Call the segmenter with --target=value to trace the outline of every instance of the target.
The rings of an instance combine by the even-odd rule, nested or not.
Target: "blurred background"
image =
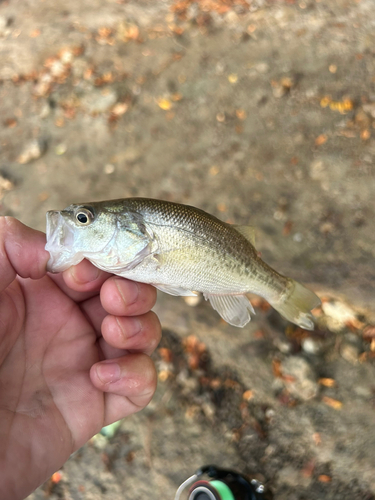
[[[374,292],[375,218],[375,20],[373,0],[53,0],[2,0],[0,4],[0,215],[12,215],[34,228],[45,230],[45,211],[63,208],[71,203],[137,196],[152,197],[195,205],[228,222],[256,226],[256,245],[265,261],[283,273],[309,285],[322,299],[315,333],[288,324],[260,300],[254,300],[257,316],[242,330],[224,323],[206,302],[197,303],[160,294],[156,308],[164,328],[164,337],[155,357],[159,374],[158,392],[147,409],[96,436],[29,499],[118,499],[173,498],[178,485],[198,467],[209,462],[234,468],[264,482],[271,498],[295,500],[309,499],[368,500],[375,498],[375,333]]]

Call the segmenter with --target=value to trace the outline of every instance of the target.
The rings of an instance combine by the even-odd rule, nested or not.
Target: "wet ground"
[[[373,0],[301,1],[192,0],[150,2],[30,0],[0,3],[0,214],[14,216],[35,228],[44,229],[46,210],[63,208],[72,202],[136,196],[155,197],[199,206],[226,221],[256,226],[256,247],[274,268],[311,286],[323,300],[315,332],[307,332],[287,324],[262,301],[254,301],[257,314],[243,330],[226,325],[205,301],[193,306],[182,299],[160,294],[156,308],[165,330],[162,343],[155,357],[159,373],[159,388],[148,409],[122,422],[113,436],[96,436],[66,464],[58,475],[29,498],[118,499],[173,498],[178,485],[198,467],[209,462],[231,467],[263,481],[269,496],[279,499],[369,500],[375,498],[375,339],[374,284],[375,224],[374,220],[375,160],[375,21]]]

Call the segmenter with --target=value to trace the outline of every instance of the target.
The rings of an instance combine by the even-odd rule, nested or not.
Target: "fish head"
[[[108,213],[95,204],[73,204],[61,211],[50,211],[46,213],[47,223],[47,243],[45,248],[50,254],[50,258],[47,265],[47,270],[51,272],[61,272],[73,265],[77,264],[85,258],[92,254],[95,255],[102,251],[114,237],[117,229],[117,218],[115,214]]]

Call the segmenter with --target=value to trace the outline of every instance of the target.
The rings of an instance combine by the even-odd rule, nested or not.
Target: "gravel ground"
[[[178,485],[198,467],[209,462],[233,468],[264,481],[269,498],[295,500],[369,500],[375,498],[375,320],[374,302],[375,206],[375,20],[373,0],[272,0],[128,1],[1,1],[0,6],[0,214],[15,216],[30,226],[44,230],[46,210],[62,208],[73,202],[137,196],[155,197],[195,205],[226,221],[256,226],[256,245],[264,260],[281,272],[310,285],[323,300],[315,332],[307,332],[286,323],[263,302],[255,299],[256,316],[243,330],[228,326],[204,301],[194,305],[160,293],[156,309],[164,328],[163,342],[155,356],[160,378],[157,394],[146,410],[122,422],[113,436],[97,436],[71,458],[56,477],[31,495],[28,499],[118,499],[173,498]]]

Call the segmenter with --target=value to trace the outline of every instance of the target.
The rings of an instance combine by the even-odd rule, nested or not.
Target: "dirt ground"
[[[259,300],[254,301],[257,315],[243,330],[228,326],[205,301],[193,306],[182,299],[160,294],[156,308],[165,331],[155,359],[160,377],[156,397],[143,412],[123,421],[112,435],[98,435],[74,455],[56,476],[30,496],[28,500],[54,499],[173,499],[178,485],[198,467],[211,462],[238,470],[264,482],[268,498],[283,500],[375,500],[375,221],[375,0],[163,0],[156,1],[94,0],[1,0],[0,5],[0,215],[13,215],[34,228],[45,229],[45,212],[77,202],[136,196],[160,198],[195,205],[229,222],[256,226],[256,245],[264,260],[279,271],[312,287],[324,301],[317,311],[317,329],[311,333],[290,325]]]

